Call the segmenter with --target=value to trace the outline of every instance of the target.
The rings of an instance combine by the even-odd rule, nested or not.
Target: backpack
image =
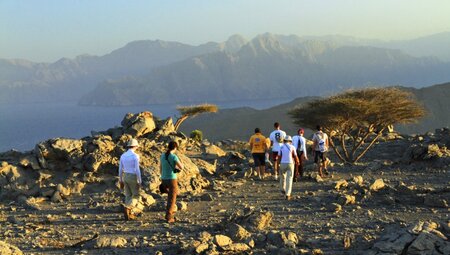
[[[327,151],[326,142],[324,138],[325,136],[322,134],[317,134],[318,139],[318,143],[319,151],[321,152],[325,152]]]

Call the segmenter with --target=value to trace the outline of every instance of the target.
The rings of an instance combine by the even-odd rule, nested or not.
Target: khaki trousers
[[[176,203],[176,199],[178,192],[178,184],[176,179],[168,179],[166,180],[162,180],[163,187],[164,191],[168,193],[168,197],[166,209],[166,217],[165,215],[166,220],[168,220],[173,219],[175,212]]]
[[[281,163],[280,166],[280,184],[281,190],[285,192],[286,196],[290,196],[291,195],[293,179],[294,165],[294,163]]]
[[[131,209],[135,207],[137,207],[136,206],[140,199],[139,188],[138,189],[137,176],[134,174],[128,173],[124,173],[123,181],[124,183],[124,188],[125,200],[124,202],[125,206]]]

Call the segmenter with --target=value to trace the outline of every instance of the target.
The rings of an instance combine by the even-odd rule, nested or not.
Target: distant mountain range
[[[197,46],[188,45],[176,42],[154,41],[135,41],[104,56],[93,56],[85,55],[72,59],[63,58],[54,63],[36,63],[25,60],[10,60],[0,59],[0,103],[66,101],[78,101],[83,105],[120,105],[149,104],[173,102],[184,103],[271,98],[327,95],[347,88],[371,86],[404,85],[417,87],[450,81],[450,47],[450,32],[407,41],[397,41],[387,42],[340,36],[304,37],[267,34],[260,35],[249,41],[238,35],[231,36],[228,40],[222,43],[211,42]]]
[[[288,116],[287,112],[294,107],[318,98],[319,97],[301,97],[290,102],[266,109],[262,110],[258,110],[247,107],[219,110],[219,113],[201,115],[191,119],[186,120],[181,127],[181,131],[189,135],[192,130],[198,129],[202,131],[205,138],[215,141],[229,139],[247,140],[252,135],[255,128],[259,127],[266,136],[273,130],[273,122],[279,122],[282,128],[290,135],[295,135],[299,127],[293,124],[292,119]],[[450,117],[449,113],[450,107],[450,83],[446,83],[418,89],[401,87],[401,88],[412,92],[419,102],[423,104],[428,115],[415,124],[403,125],[394,127],[397,131],[408,134],[419,133],[424,133],[428,131],[433,131],[437,128],[446,127],[450,127]],[[309,130],[306,134],[307,138],[312,134]]]

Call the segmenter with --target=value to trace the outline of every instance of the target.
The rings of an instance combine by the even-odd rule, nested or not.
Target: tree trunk
[[[175,131],[178,131],[179,126],[189,117],[188,115],[185,115],[181,116],[181,117],[177,119],[176,124],[175,122],[174,126]]]

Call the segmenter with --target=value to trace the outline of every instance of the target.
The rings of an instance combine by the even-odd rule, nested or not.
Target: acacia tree
[[[198,114],[210,112],[210,113],[214,113],[218,111],[218,109],[217,105],[211,104],[199,104],[201,105],[185,106],[180,106],[176,108],[179,112],[181,116],[177,119],[176,123],[174,125],[176,131],[179,127],[186,119],[194,117],[198,115]]]
[[[289,112],[290,116],[294,119],[294,123],[314,130],[318,123],[329,134],[330,146],[342,162],[352,164],[357,162],[369,150],[388,127],[395,124],[403,124],[416,122],[417,120],[425,115],[425,109],[414,98],[412,93],[396,88],[369,88],[365,89],[348,91],[328,98],[320,99],[296,107]]]

